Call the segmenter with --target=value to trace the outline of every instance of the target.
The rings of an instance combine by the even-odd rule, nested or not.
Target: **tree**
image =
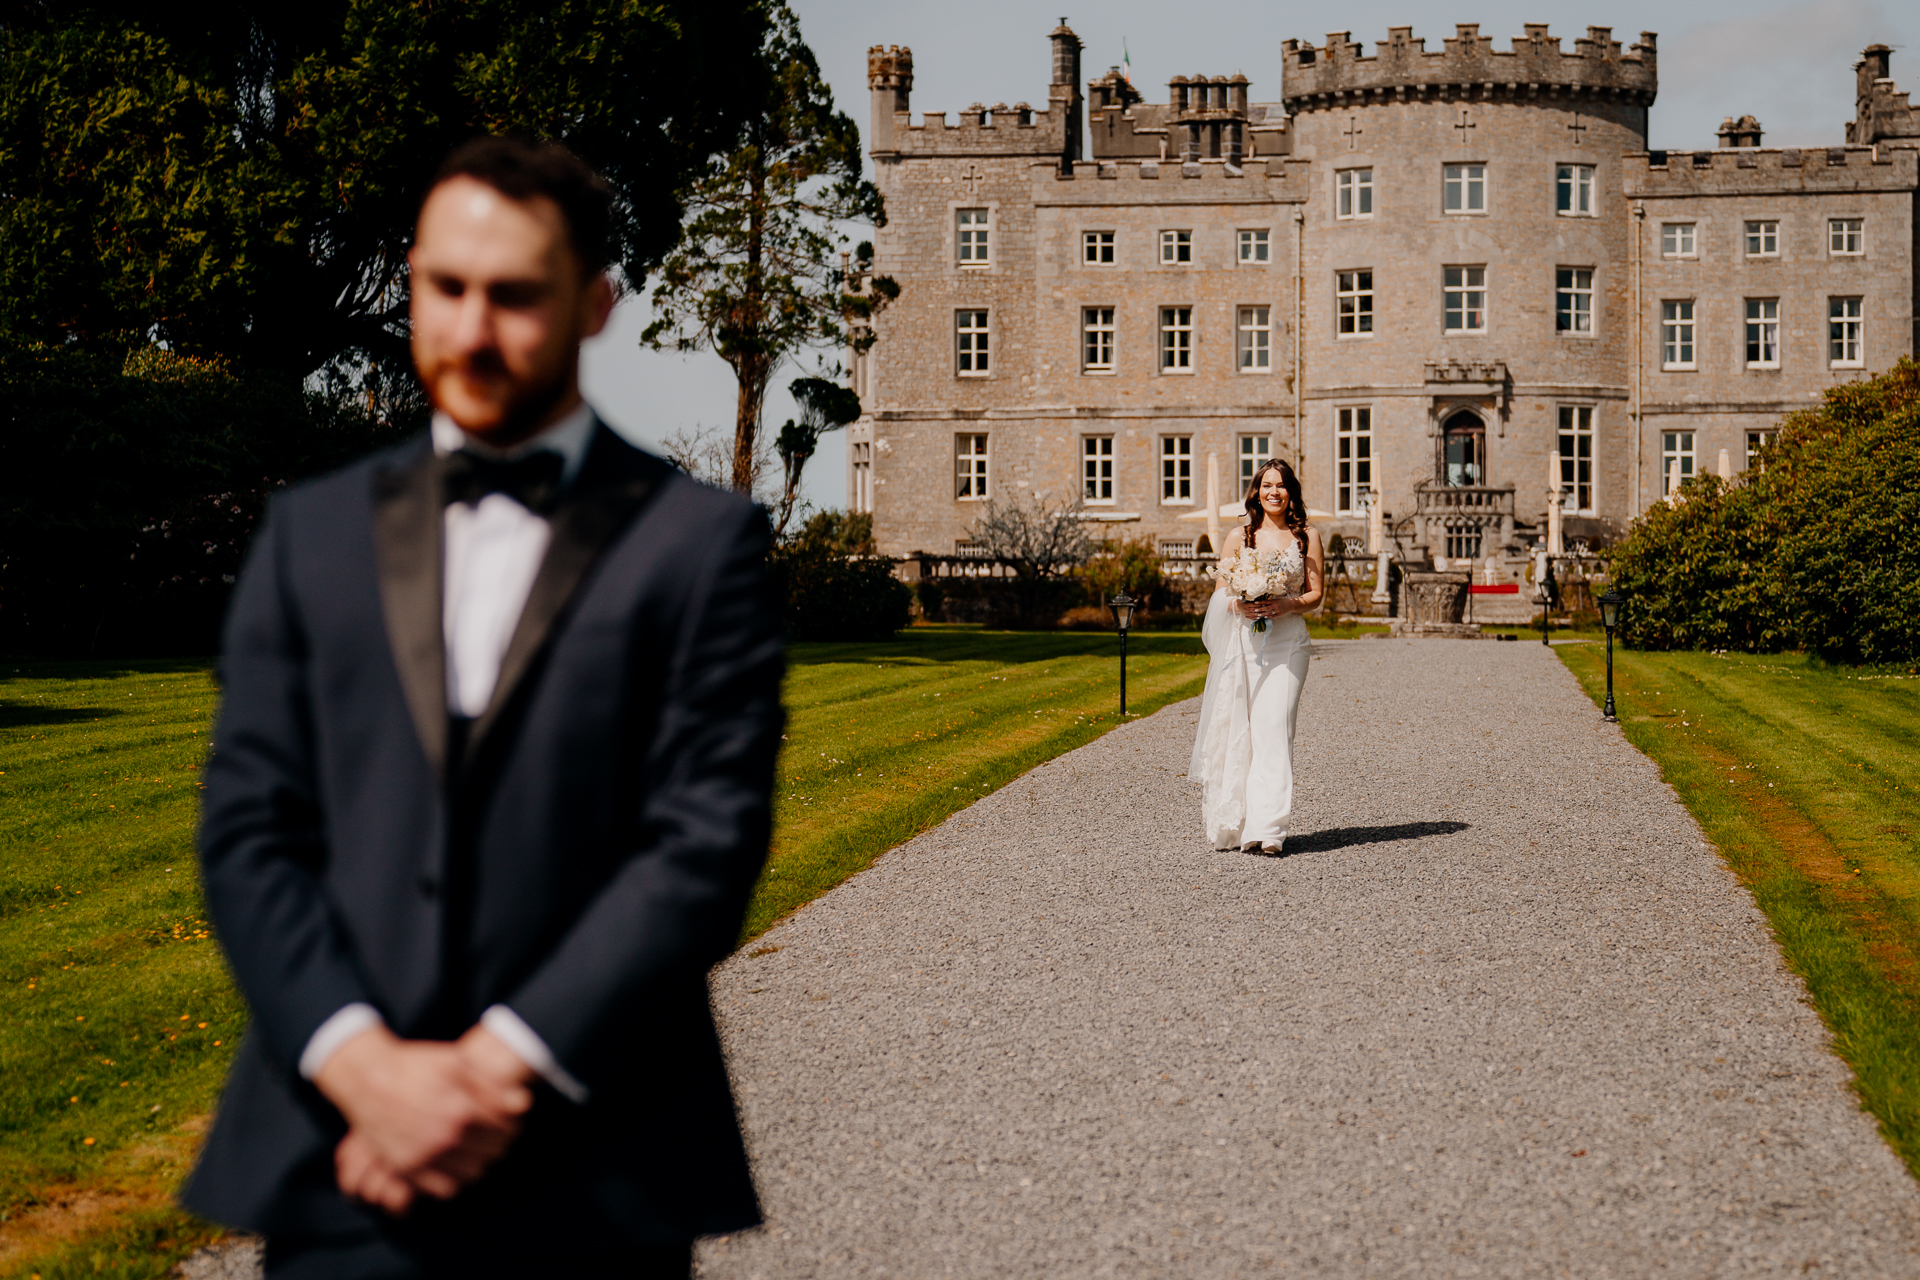
[[[1087,561],[1095,547],[1081,519],[1081,503],[1050,504],[1042,494],[1030,493],[1025,500],[989,501],[981,518],[969,529],[969,537],[991,557],[1009,566],[1023,580],[1038,581],[1057,576]]]
[[[798,379],[791,385],[791,391],[801,411],[799,419],[789,419],[781,428],[775,444],[783,465],[783,488],[774,528],[776,537],[784,533],[794,509],[804,465],[817,450],[820,438],[827,432],[838,429],[857,419],[861,411],[859,399],[852,391],[830,380],[809,377]]]
[[[862,176],[859,133],[851,119],[837,110],[794,16],[781,0],[768,0],[766,36],[741,79],[741,91],[753,107],[741,144],[713,160],[685,192],[688,215],[683,242],[663,263],[652,300],[656,315],[643,340],[657,348],[712,350],[731,366],[737,382],[732,484],[739,491],[750,492],[765,393],[780,364],[804,348],[851,342],[864,350],[873,333],[863,322],[899,292],[891,278],[873,278],[858,292],[834,259],[847,238],[837,224],[885,221],[879,190]]]
[[[0,13],[0,327],[21,339],[120,353],[155,339],[184,354],[219,355],[294,382],[327,368],[379,397],[406,381],[405,255],[423,188],[450,147],[476,133],[520,130],[565,142],[606,175],[616,195],[615,257],[636,289],[679,238],[682,188],[714,152],[732,147],[755,104],[734,91],[739,50],[760,47],[767,18],[754,0],[560,0],[535,6],[509,0],[424,5],[413,0],[212,0],[188,6],[117,0],[57,4],[10,0]]]

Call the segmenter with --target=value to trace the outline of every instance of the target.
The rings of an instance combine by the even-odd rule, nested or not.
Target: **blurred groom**
[[[273,507],[237,586],[220,666],[225,693],[205,782],[201,851],[208,905],[253,1019],[184,1203],[209,1218],[265,1234],[273,1280],[479,1276],[688,1277],[693,1239],[760,1220],[707,994],[706,971],[731,948],[767,847],[783,656],[765,571],[766,521],[746,499],[701,486],[616,437],[580,398],[579,348],[610,316],[609,190],[561,147],[484,137],[450,155],[423,202],[410,261],[413,358],[435,410],[430,435],[287,493]]]

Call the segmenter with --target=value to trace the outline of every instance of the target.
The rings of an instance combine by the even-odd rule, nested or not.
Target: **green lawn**
[[[174,1211],[167,1199],[191,1158],[246,1017],[202,916],[191,848],[198,774],[217,696],[204,662],[59,663],[0,663],[0,1167],[0,1275],[157,1277],[216,1230]],[[885,644],[794,646],[787,690],[790,724],[778,776],[774,856],[749,914],[748,937],[871,863],[876,856],[1041,762],[1092,739],[1117,722],[1117,639],[1110,633],[1003,633],[918,627]],[[1130,639],[1129,711],[1139,715],[1199,691],[1205,665],[1197,634],[1136,634]]]
[[[1855,1071],[1860,1098],[1910,1169],[1920,1177],[1920,674],[1905,669],[1849,670],[1828,668],[1802,657],[1616,652],[1616,708],[1629,741],[1652,758],[1766,913],[1790,966],[1803,978],[1841,1056]],[[1561,646],[1555,650],[1597,702],[1604,698],[1604,645]]]

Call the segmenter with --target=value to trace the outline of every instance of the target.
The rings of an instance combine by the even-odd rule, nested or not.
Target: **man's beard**
[[[550,412],[568,392],[571,381],[567,367],[563,361],[549,376],[536,382],[509,383],[511,392],[499,422],[478,435],[499,448],[510,448],[534,436]],[[488,351],[466,367],[501,377],[507,373],[495,354]],[[444,409],[435,399],[437,409]]]

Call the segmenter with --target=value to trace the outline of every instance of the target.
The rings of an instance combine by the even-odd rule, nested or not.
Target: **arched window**
[[[1449,486],[1480,485],[1485,484],[1485,427],[1480,418],[1469,411],[1460,411],[1448,418],[1444,425],[1444,481]]]

